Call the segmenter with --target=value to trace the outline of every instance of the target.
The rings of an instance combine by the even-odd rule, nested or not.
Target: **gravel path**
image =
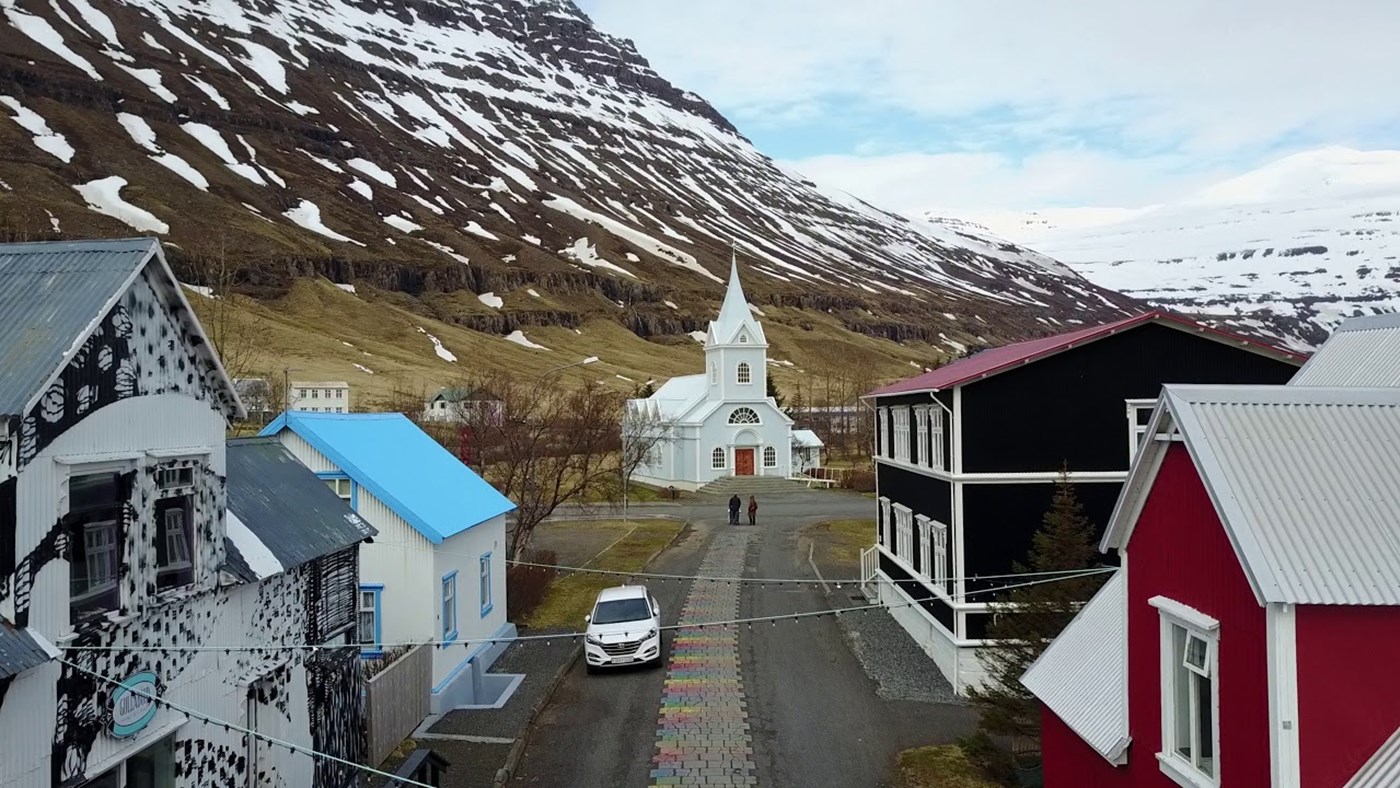
[[[878,696],[890,700],[903,700],[965,705],[965,699],[958,697],[930,657],[921,649],[886,610],[873,610],[867,613],[841,616],[842,629],[855,654],[868,675],[878,684]]]

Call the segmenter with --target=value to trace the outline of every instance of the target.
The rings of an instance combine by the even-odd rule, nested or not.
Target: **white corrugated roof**
[[[662,418],[668,420],[676,419],[691,410],[708,392],[708,384],[703,374],[671,378],[648,398],[651,402],[655,403]]]
[[[1335,388],[1279,386],[1169,386],[1164,389],[1166,412],[1156,413],[1150,434],[1179,430],[1260,601],[1304,604],[1400,605],[1400,416],[1400,388]],[[1169,444],[1153,440],[1137,460],[1102,545],[1105,549],[1125,545],[1155,471],[1155,461]]]
[[[807,447],[822,447],[824,444],[813,430],[799,429],[795,429],[791,432],[793,441],[800,446]]]
[[[1127,709],[1127,617],[1125,572],[1117,571],[1023,675],[1021,682],[1069,727],[1105,759],[1117,765],[1126,762],[1126,750],[1129,743]]]
[[[1343,788],[1392,788],[1400,784],[1400,728],[1398,728],[1370,759],[1346,784]]]
[[[1351,319],[1344,322],[1290,381],[1289,386],[1339,386],[1378,387],[1400,386],[1400,314],[1385,314]]]

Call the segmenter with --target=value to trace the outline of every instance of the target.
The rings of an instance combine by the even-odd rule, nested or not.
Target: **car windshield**
[[[609,624],[645,620],[651,618],[651,612],[647,602],[644,598],[628,598],[597,603],[592,620],[593,624]]]

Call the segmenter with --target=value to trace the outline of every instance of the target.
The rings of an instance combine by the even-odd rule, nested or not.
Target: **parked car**
[[[587,670],[592,673],[598,667],[631,665],[651,662],[659,665],[661,661],[660,607],[645,586],[626,585],[602,590],[599,594],[591,614],[586,616],[585,655]]]

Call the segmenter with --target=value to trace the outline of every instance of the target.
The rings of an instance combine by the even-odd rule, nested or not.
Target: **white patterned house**
[[[251,774],[276,775],[269,786],[347,786],[359,777],[355,769],[251,741],[239,730],[201,722],[182,708],[357,763],[364,753],[362,679],[353,642],[355,545],[372,530],[347,528],[349,511],[320,486],[336,534],[313,550],[288,512],[248,512],[246,524],[227,514],[235,495],[225,434],[228,422],[243,415],[239,399],[153,238],[129,240],[0,245],[0,518],[0,787],[156,785],[180,788],[254,784]],[[269,650],[222,652],[215,645],[260,646]],[[304,473],[301,484],[321,484]]]
[[[650,456],[634,472],[633,479],[648,484],[693,490],[726,476],[766,476],[787,477],[793,474],[793,452],[792,421],[767,394],[767,342],[761,324],[756,320],[741,288],[736,261],[732,261],[728,287],[718,316],[709,326],[704,347],[707,373],[671,378],[649,398],[629,400],[628,413],[655,444]],[[624,440],[633,431],[624,426]],[[659,441],[652,430],[660,431]]]

